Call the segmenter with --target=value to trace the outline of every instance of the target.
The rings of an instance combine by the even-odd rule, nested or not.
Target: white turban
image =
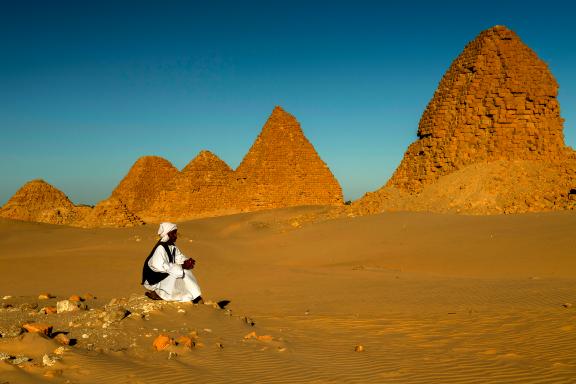
[[[160,241],[162,242],[166,242],[169,240],[168,233],[173,231],[177,229],[177,225],[173,223],[168,222],[164,222],[162,223],[161,223],[158,231],[158,235],[161,237]]]

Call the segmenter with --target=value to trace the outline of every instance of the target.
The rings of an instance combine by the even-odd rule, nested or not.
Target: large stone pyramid
[[[296,118],[277,106],[274,110],[247,154],[235,172],[236,181],[233,186],[236,206],[244,210],[275,208],[302,205],[341,205],[343,201],[341,187],[327,166],[319,156],[312,145],[304,135]]]
[[[76,207],[68,198],[64,193],[42,180],[39,179],[28,182],[19,189],[0,210],[0,216],[6,218],[27,221],[32,221],[53,224],[70,224],[79,219],[90,211],[90,207]]]
[[[576,208],[573,190],[576,186],[576,156],[573,150],[564,144],[563,123],[557,98],[558,85],[544,62],[511,31],[503,26],[496,26],[483,32],[470,43],[451,65],[421,118],[418,130],[418,140],[409,146],[400,165],[386,185],[376,192],[367,194],[353,205],[361,213],[374,213],[386,210],[416,210],[478,214],[506,213]]]
[[[558,160],[566,157],[566,149],[563,138],[563,123],[557,98],[558,85],[544,62],[510,30],[502,26],[495,26],[479,34],[452,63],[423,114],[418,127],[418,140],[409,146],[401,163],[387,184],[409,192],[418,192],[441,177],[470,164],[481,161],[506,160]]]
[[[232,180],[233,171],[225,162],[209,151],[202,151],[167,184],[165,189],[159,193],[158,197],[147,212],[147,217],[154,217],[158,220],[170,220],[174,221],[192,218],[205,213],[223,213],[231,208],[230,184]]]
[[[145,213],[159,196],[160,192],[164,190],[173,180],[178,175],[179,171],[168,161],[160,157],[154,156],[144,156],[137,160],[126,175],[112,193],[111,197],[120,201],[134,214],[141,215]]]

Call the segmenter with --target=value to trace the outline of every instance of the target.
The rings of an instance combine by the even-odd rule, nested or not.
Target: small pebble
[[[84,339],[88,339],[90,336],[87,334],[82,334],[81,338],[82,337]]]
[[[362,352],[364,351],[364,347],[361,345],[357,345],[354,350],[356,351],[354,352]]]

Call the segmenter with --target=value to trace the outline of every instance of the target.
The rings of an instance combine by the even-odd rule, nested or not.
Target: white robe
[[[158,283],[151,285],[146,280],[143,285],[147,289],[156,292],[163,300],[170,301],[190,301],[202,295],[201,291],[195,277],[191,271],[183,269],[182,265],[187,259],[175,245],[168,245],[171,253],[175,251],[174,263],[170,263],[169,256],[163,246],[158,246],[148,262],[149,267],[156,272],[168,273],[170,275]]]

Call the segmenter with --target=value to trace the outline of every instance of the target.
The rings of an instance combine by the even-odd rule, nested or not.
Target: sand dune
[[[178,383],[193,382],[341,383],[449,383],[569,383],[576,374],[576,359],[572,353],[576,335],[576,309],[562,304],[576,303],[575,214],[568,212],[481,217],[408,213],[395,213],[306,224],[299,228],[292,227],[293,218],[322,210],[314,207],[267,211],[180,223],[179,247],[197,260],[195,273],[208,300],[230,299],[229,311],[189,304],[161,303],[147,313],[139,281],[141,265],[155,239],[155,226],[120,229],[84,229],[0,220],[0,297],[13,296],[0,302],[0,329],[16,329],[25,321],[49,321],[56,331],[67,332],[78,344],[69,346],[55,366],[42,367],[42,356],[59,347],[55,340],[28,333],[0,338],[0,352],[33,358],[19,367],[5,361],[0,364],[0,383],[68,382],[73,383]],[[50,315],[37,314],[40,308],[73,295],[89,292],[97,297],[85,302],[92,311]],[[161,332],[175,338],[183,334],[196,334],[198,346],[192,348],[176,345],[157,353],[151,342]],[[102,329],[100,316],[120,305],[133,310],[131,315]],[[39,292],[50,292],[58,297],[44,301],[37,299]]]

